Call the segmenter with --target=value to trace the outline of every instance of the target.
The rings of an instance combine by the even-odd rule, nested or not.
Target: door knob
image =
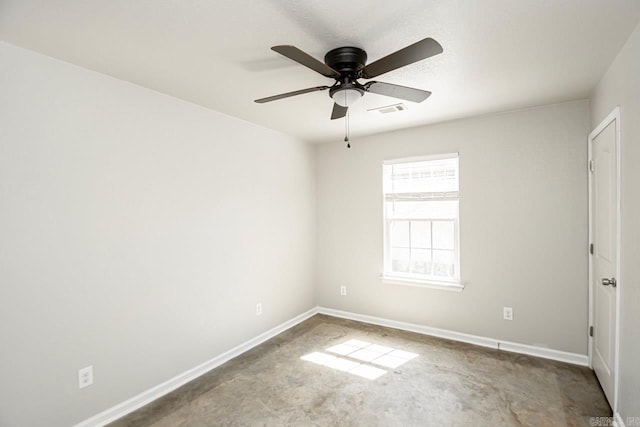
[[[617,285],[616,279],[614,278],[609,278],[611,279],[606,278],[602,278],[601,281],[603,286],[608,286],[610,285],[615,288]]]

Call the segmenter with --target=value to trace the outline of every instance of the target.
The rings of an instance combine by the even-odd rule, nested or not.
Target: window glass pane
[[[411,248],[431,248],[431,230],[430,221],[411,221]]]
[[[391,247],[402,247],[407,248],[410,246],[409,233],[409,221],[392,221],[390,227],[390,239]]]
[[[394,163],[383,165],[383,181],[386,246],[384,250],[386,273],[397,277],[444,281],[459,279],[458,251],[459,179],[457,154],[440,156],[449,158],[435,158]]]
[[[433,221],[433,247],[436,249],[454,249],[454,242],[455,238],[454,223],[451,221]]]
[[[455,277],[454,256],[454,252],[447,250],[433,250],[433,276],[451,277]]]
[[[410,253],[409,249],[395,248],[391,250],[391,268],[393,272],[398,272],[409,273],[409,255]]]
[[[419,274],[430,274],[431,262],[431,251],[424,249],[413,249],[411,252],[411,272]]]
[[[452,200],[450,201],[397,201],[393,202],[389,201],[385,202],[385,214],[388,219],[392,219],[396,218],[401,219],[453,219],[458,217],[458,200]]]
[[[458,158],[449,158],[451,159],[429,160],[416,162],[385,165],[383,169],[384,179],[384,189],[385,193],[407,193],[430,192],[447,192],[458,191]]]

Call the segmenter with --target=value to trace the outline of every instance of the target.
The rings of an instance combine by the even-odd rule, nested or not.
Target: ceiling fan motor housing
[[[367,55],[365,51],[359,48],[353,47],[341,47],[332,50],[327,53],[324,58],[326,65],[339,72],[340,72],[341,76],[348,76],[354,79],[354,80],[359,77],[359,72],[364,68],[367,59]]]
[[[329,93],[330,97],[340,105],[346,107],[363,95],[365,91],[364,87],[357,81],[366,63],[367,55],[365,51],[359,48],[353,47],[341,47],[329,51],[325,56],[325,63],[330,67],[340,73],[340,77],[336,77],[337,84],[331,87]],[[339,96],[337,96],[339,92],[343,93]]]

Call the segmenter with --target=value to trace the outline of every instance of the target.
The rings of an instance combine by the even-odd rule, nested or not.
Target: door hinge
[[[589,336],[592,337],[593,337],[593,333],[594,329],[593,326],[590,326],[589,332]]]
[[[589,164],[588,165],[589,171],[593,173],[595,171],[595,167],[594,162],[593,160],[589,160]]]
[[[593,256],[594,252],[594,245],[592,242],[589,246],[589,250],[590,254],[592,254]]]

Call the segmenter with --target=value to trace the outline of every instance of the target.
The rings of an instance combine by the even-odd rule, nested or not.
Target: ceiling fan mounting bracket
[[[367,55],[365,51],[356,47],[341,47],[329,51],[325,56],[324,61],[329,67],[339,72],[343,76],[350,76],[354,79],[360,77],[358,75],[365,65],[367,60]]]

